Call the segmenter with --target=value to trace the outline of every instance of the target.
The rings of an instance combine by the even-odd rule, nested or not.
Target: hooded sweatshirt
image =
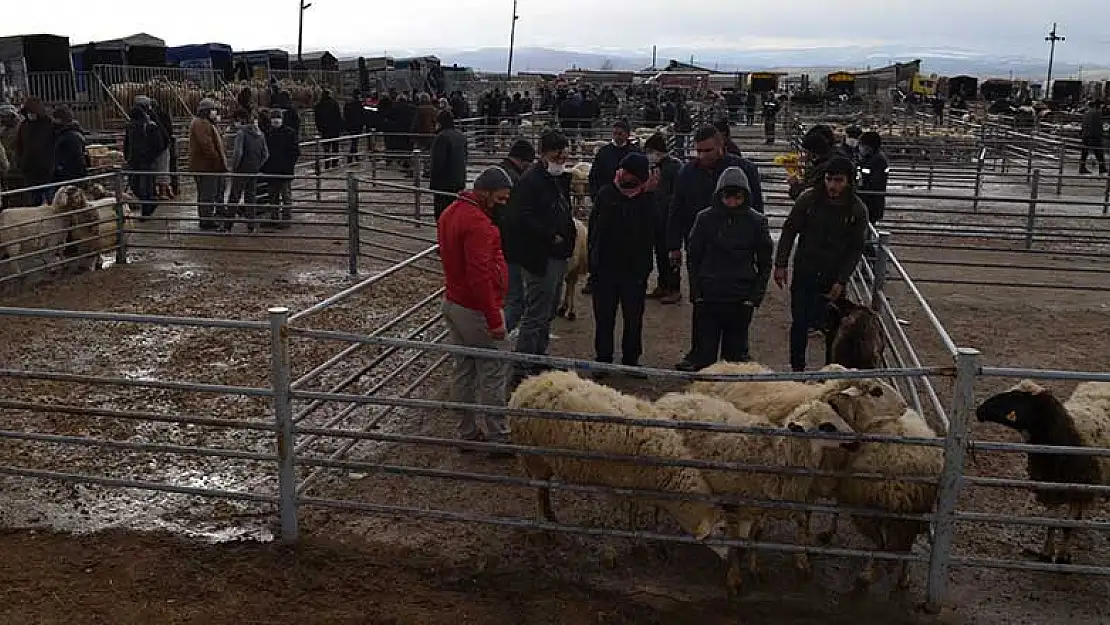
[[[231,167],[234,173],[257,173],[261,171],[263,165],[270,156],[265,137],[258,126],[253,123],[241,123],[236,126],[236,133],[234,139]]]
[[[754,306],[759,306],[765,295],[772,268],[773,244],[767,219],[764,215],[751,208],[751,190],[747,176],[740,167],[733,166],[725,169],[718,179],[711,206],[698,213],[690,233],[687,258],[692,302],[719,303],[749,302]],[[748,193],[745,201],[739,208],[727,208],[721,199],[722,191],[727,188],[740,188]]]

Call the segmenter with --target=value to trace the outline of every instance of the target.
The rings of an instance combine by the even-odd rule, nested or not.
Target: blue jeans
[[[809,332],[812,327],[825,327],[829,301],[826,296],[832,285],[825,285],[824,281],[815,277],[795,276],[791,284],[791,311],[792,321],[790,329],[790,359],[793,369],[797,371],[804,370],[806,366]]]
[[[514,351],[525,354],[546,355],[548,349],[550,329],[567,264],[566,259],[549,259],[545,275],[541,276],[532,273],[522,267],[520,272],[524,295],[524,307],[519,323],[519,333]]]
[[[523,314],[525,304],[522,271],[520,265],[508,264],[508,287],[503,309],[507,332],[512,332],[517,326]]]

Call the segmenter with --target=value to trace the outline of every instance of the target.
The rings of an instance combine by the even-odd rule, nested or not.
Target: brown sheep
[[[882,368],[885,340],[879,315],[868,306],[855,303],[842,294],[837,300],[829,304],[827,322],[824,332],[826,341],[826,364],[838,364],[850,369],[868,370]]]

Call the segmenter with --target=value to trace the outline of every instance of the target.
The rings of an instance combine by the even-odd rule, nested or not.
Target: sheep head
[[[909,408],[908,404],[898,391],[892,385],[874,378],[838,380],[829,385],[829,390],[826,394],[825,401],[849,424],[857,430],[866,431],[867,424],[879,418],[901,415]]]
[[[1043,416],[1055,416],[1062,411],[1066,414],[1066,410],[1056,397],[1047,389],[1029,380],[1024,380],[1011,389],[993,396],[977,406],[976,414],[978,421],[994,423],[1014,429],[1021,432],[1030,432],[1036,429],[1036,422]]]
[[[53,199],[52,204],[56,209],[67,211],[77,210],[87,206],[87,198],[85,192],[79,187],[72,185],[65,185],[58,189]]]
[[[114,193],[110,192],[105,186],[99,183],[94,183],[89,186],[87,194],[91,200],[97,200],[114,196]]]
[[[851,434],[855,432],[851,425],[839,415],[829,403],[821,401],[810,401],[796,408],[788,417],[785,422],[787,429],[794,432],[801,432],[831,434]],[[845,442],[833,439],[810,439],[810,443],[819,454],[829,450],[842,448],[851,451],[857,450],[860,444],[856,441]]]

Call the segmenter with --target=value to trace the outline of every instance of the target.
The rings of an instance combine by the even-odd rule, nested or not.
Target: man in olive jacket
[[[805,371],[809,329],[821,326],[829,304],[842,294],[862,255],[868,235],[868,214],[866,206],[853,190],[854,165],[844,157],[833,157],[824,167],[824,177],[816,186],[805,191],[799,196],[782,228],[774,264],[774,281],[780,288],[784,288],[789,276],[787,269],[794,246],[795,238],[799,238],[794,260],[794,275],[790,285],[791,299],[790,359],[794,371]]]

